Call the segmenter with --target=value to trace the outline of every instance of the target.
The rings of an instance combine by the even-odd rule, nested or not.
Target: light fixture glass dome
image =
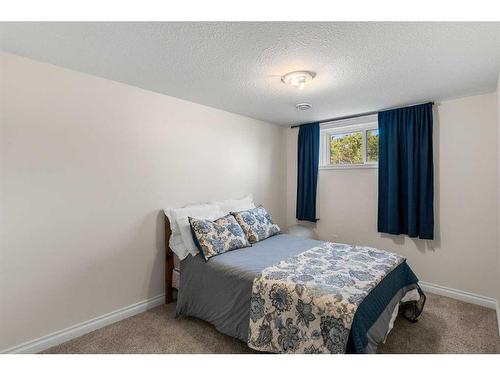
[[[311,71],[296,71],[285,74],[281,77],[281,81],[286,84],[297,88],[301,90],[305,87],[306,83],[310,82],[316,75],[316,73]]]

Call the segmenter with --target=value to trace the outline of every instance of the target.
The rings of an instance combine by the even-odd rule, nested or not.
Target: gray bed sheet
[[[248,337],[250,302],[254,277],[265,268],[289,257],[297,255],[311,248],[322,244],[324,242],[284,234],[280,234],[257,243],[250,247],[231,251],[212,258],[207,262],[200,256],[189,256],[181,261],[180,286],[177,298],[176,315],[196,317],[213,324],[218,331],[246,342]],[[378,345],[383,341],[388,329],[390,318],[395,307],[406,292],[416,286],[412,286],[401,289],[386,308],[377,321],[368,332],[369,346],[366,352],[375,352]]]

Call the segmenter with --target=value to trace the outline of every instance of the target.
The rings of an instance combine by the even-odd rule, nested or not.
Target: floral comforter
[[[248,345],[256,350],[279,353],[345,353],[350,330],[355,312],[363,300],[382,279],[406,259],[395,254],[374,248],[331,243],[324,243],[265,269],[254,278],[252,291]]]

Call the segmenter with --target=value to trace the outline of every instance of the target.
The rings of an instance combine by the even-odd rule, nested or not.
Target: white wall
[[[257,203],[261,203],[270,210],[279,224],[284,223],[283,168],[283,128],[248,118],[106,80],[7,54],[0,54],[0,61],[0,242],[0,350],[158,295],[164,292],[164,232],[161,208],[208,200],[237,197],[253,191]]]
[[[377,169],[320,170],[318,184],[319,214],[320,220],[317,224],[317,232],[322,239],[377,247],[390,250],[407,257],[409,263],[421,280],[497,299],[498,287],[498,220],[497,209],[499,200],[497,179],[498,175],[498,141],[496,119],[498,113],[495,93],[441,102],[435,107],[434,124],[435,200],[436,239],[431,242],[402,236],[382,235],[377,232]],[[297,129],[288,129],[287,134],[287,225],[295,224]]]

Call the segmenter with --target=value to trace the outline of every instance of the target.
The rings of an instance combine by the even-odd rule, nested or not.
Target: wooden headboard
[[[166,252],[165,275],[165,303],[167,304],[173,302],[173,294],[172,277],[174,266],[173,252],[169,246],[169,241],[172,234],[169,219],[165,214],[165,248]]]

